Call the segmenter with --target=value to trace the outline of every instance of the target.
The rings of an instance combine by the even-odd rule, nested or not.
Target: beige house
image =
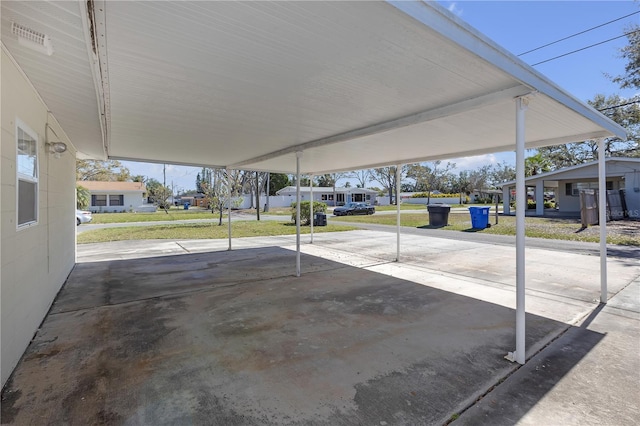
[[[117,212],[134,211],[138,208],[147,204],[146,189],[144,183],[138,182],[115,182],[93,181],[79,181],[76,183],[90,191],[90,204],[88,208],[92,213],[107,212]]]

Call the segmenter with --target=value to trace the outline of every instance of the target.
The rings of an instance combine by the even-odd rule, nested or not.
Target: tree
[[[636,96],[631,100],[615,95],[607,97],[603,95],[596,95],[593,100],[587,102],[627,130],[627,141],[622,140],[616,137],[606,138],[604,142],[606,156],[640,156],[640,96]],[[598,143],[595,139],[582,142],[538,148],[538,153],[550,163],[550,169],[554,170],[565,167],[580,164],[598,159]]]
[[[427,203],[430,203],[430,196],[432,191],[447,192],[447,186],[451,180],[451,170],[455,168],[455,164],[448,162],[443,166],[442,161],[439,160],[432,163],[421,163],[408,166],[407,177],[413,179],[415,182],[415,191],[423,191],[428,192]]]
[[[504,182],[511,181],[516,179],[516,175],[515,168],[505,162],[495,165],[491,168],[490,175],[490,185],[494,187]]]
[[[94,160],[76,160],[76,181],[129,181],[131,178],[130,171],[119,162],[115,160],[102,161]]]
[[[210,183],[205,182],[201,183],[206,202],[213,213],[219,211],[219,221],[218,226],[222,225],[223,212],[226,206],[237,207],[239,202],[242,203],[241,199],[233,200],[233,195],[237,193],[237,189],[242,187],[240,184],[243,174],[240,170],[233,170],[227,171],[223,169],[213,169]]]
[[[383,187],[387,188],[389,194],[390,200],[390,204],[398,204],[398,195],[396,189],[396,174],[397,166],[388,166],[390,167],[385,167],[373,169],[372,171],[375,181],[379,182]],[[400,178],[402,181],[402,174],[406,173],[407,166],[403,166],[401,169],[401,174]]]
[[[86,209],[90,204],[91,196],[90,191],[86,188],[80,185],[76,185],[76,191],[77,209]]]
[[[167,201],[171,192],[169,188],[163,185],[157,180],[153,178],[147,179],[146,185],[148,196],[151,201],[156,204],[161,208],[168,214],[169,203]]]
[[[352,179],[356,179],[356,188],[366,188],[366,185],[374,179],[371,169],[362,169],[364,170],[358,170],[350,173],[345,177]]]
[[[551,162],[541,154],[537,152],[537,154],[530,156],[525,159],[525,177],[534,176],[551,170]]]
[[[134,182],[136,182],[145,183],[147,179],[145,176],[141,175],[135,175],[131,177],[131,181]]]
[[[629,43],[628,45],[620,49],[620,57],[627,60],[627,63],[625,67],[625,74],[612,78],[612,81],[619,84],[622,89],[640,89],[640,25],[636,24],[625,28],[625,32]]]
[[[289,179],[287,175],[279,173],[271,173],[269,177],[269,195],[276,195],[277,191],[289,185]]]

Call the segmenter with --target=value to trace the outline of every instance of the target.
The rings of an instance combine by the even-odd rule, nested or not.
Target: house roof
[[[301,151],[300,172],[317,174],[509,150],[515,147],[515,98],[529,95],[525,136],[527,148],[616,135],[625,139],[624,129],[580,101],[435,2],[411,1],[357,2],[102,2],[69,1],[1,1],[3,51],[19,64],[83,157],[139,160],[290,173],[296,171],[296,153]],[[55,52],[50,56],[28,49],[11,31],[13,21],[51,37]]]
[[[335,190],[338,193],[358,193],[373,194],[377,194],[377,191],[369,189],[363,188],[354,188],[336,187]],[[312,191],[318,193],[322,192],[327,193],[332,193],[335,189],[332,187],[324,187],[314,186]],[[285,193],[296,193],[296,186],[286,186],[275,193],[279,195]],[[310,192],[310,186],[300,187],[301,192]]]
[[[589,178],[598,178],[598,161],[589,162],[560,169],[535,175],[525,178],[525,182],[531,182],[539,180],[551,180],[563,178],[572,178],[571,172],[586,170],[592,168],[593,170],[592,174]],[[614,157],[609,157],[605,159],[606,167],[606,177],[622,176],[625,172],[624,168],[609,167],[614,164],[621,165],[629,165],[628,171],[633,171],[640,172],[640,158]],[[511,186],[516,184],[516,180],[511,180],[497,185],[498,187]]]
[[[77,184],[93,192],[97,191],[112,192],[146,192],[146,187],[144,183],[138,182],[126,182],[100,181],[78,181]]]

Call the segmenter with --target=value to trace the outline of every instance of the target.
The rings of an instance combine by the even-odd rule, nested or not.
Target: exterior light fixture
[[[67,151],[67,145],[63,142],[48,142],[47,145],[50,153],[54,154],[55,158],[59,158],[61,154]]]

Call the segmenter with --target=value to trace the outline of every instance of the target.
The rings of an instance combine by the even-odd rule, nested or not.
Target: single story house
[[[598,161],[586,163],[532,176],[525,179],[525,184],[528,192],[536,202],[536,216],[544,216],[544,206],[545,194],[554,193],[558,212],[566,214],[580,214],[580,199],[579,192],[583,189],[598,189]],[[640,158],[610,157],[605,159],[606,167],[606,190],[621,190],[626,204],[626,216],[633,218],[640,218]],[[509,181],[498,185],[503,190],[503,206],[505,215],[510,213],[510,201],[514,200],[516,181]]]
[[[370,189],[346,187],[336,187],[334,192],[334,187],[317,187],[313,186],[313,200],[326,203],[329,206],[339,206],[349,202],[363,202],[371,204],[375,204],[377,193],[378,192]],[[277,191],[276,194],[282,196],[288,196],[292,197],[292,201],[295,201],[296,191],[296,186],[287,186]],[[300,188],[301,194],[301,199],[304,201],[310,200],[311,191],[309,186]]]
[[[90,205],[87,209],[94,213],[103,212],[117,212],[132,211],[143,205],[147,204],[147,191],[144,183],[138,182],[88,181],[78,181],[77,184],[87,189],[90,193]]]

